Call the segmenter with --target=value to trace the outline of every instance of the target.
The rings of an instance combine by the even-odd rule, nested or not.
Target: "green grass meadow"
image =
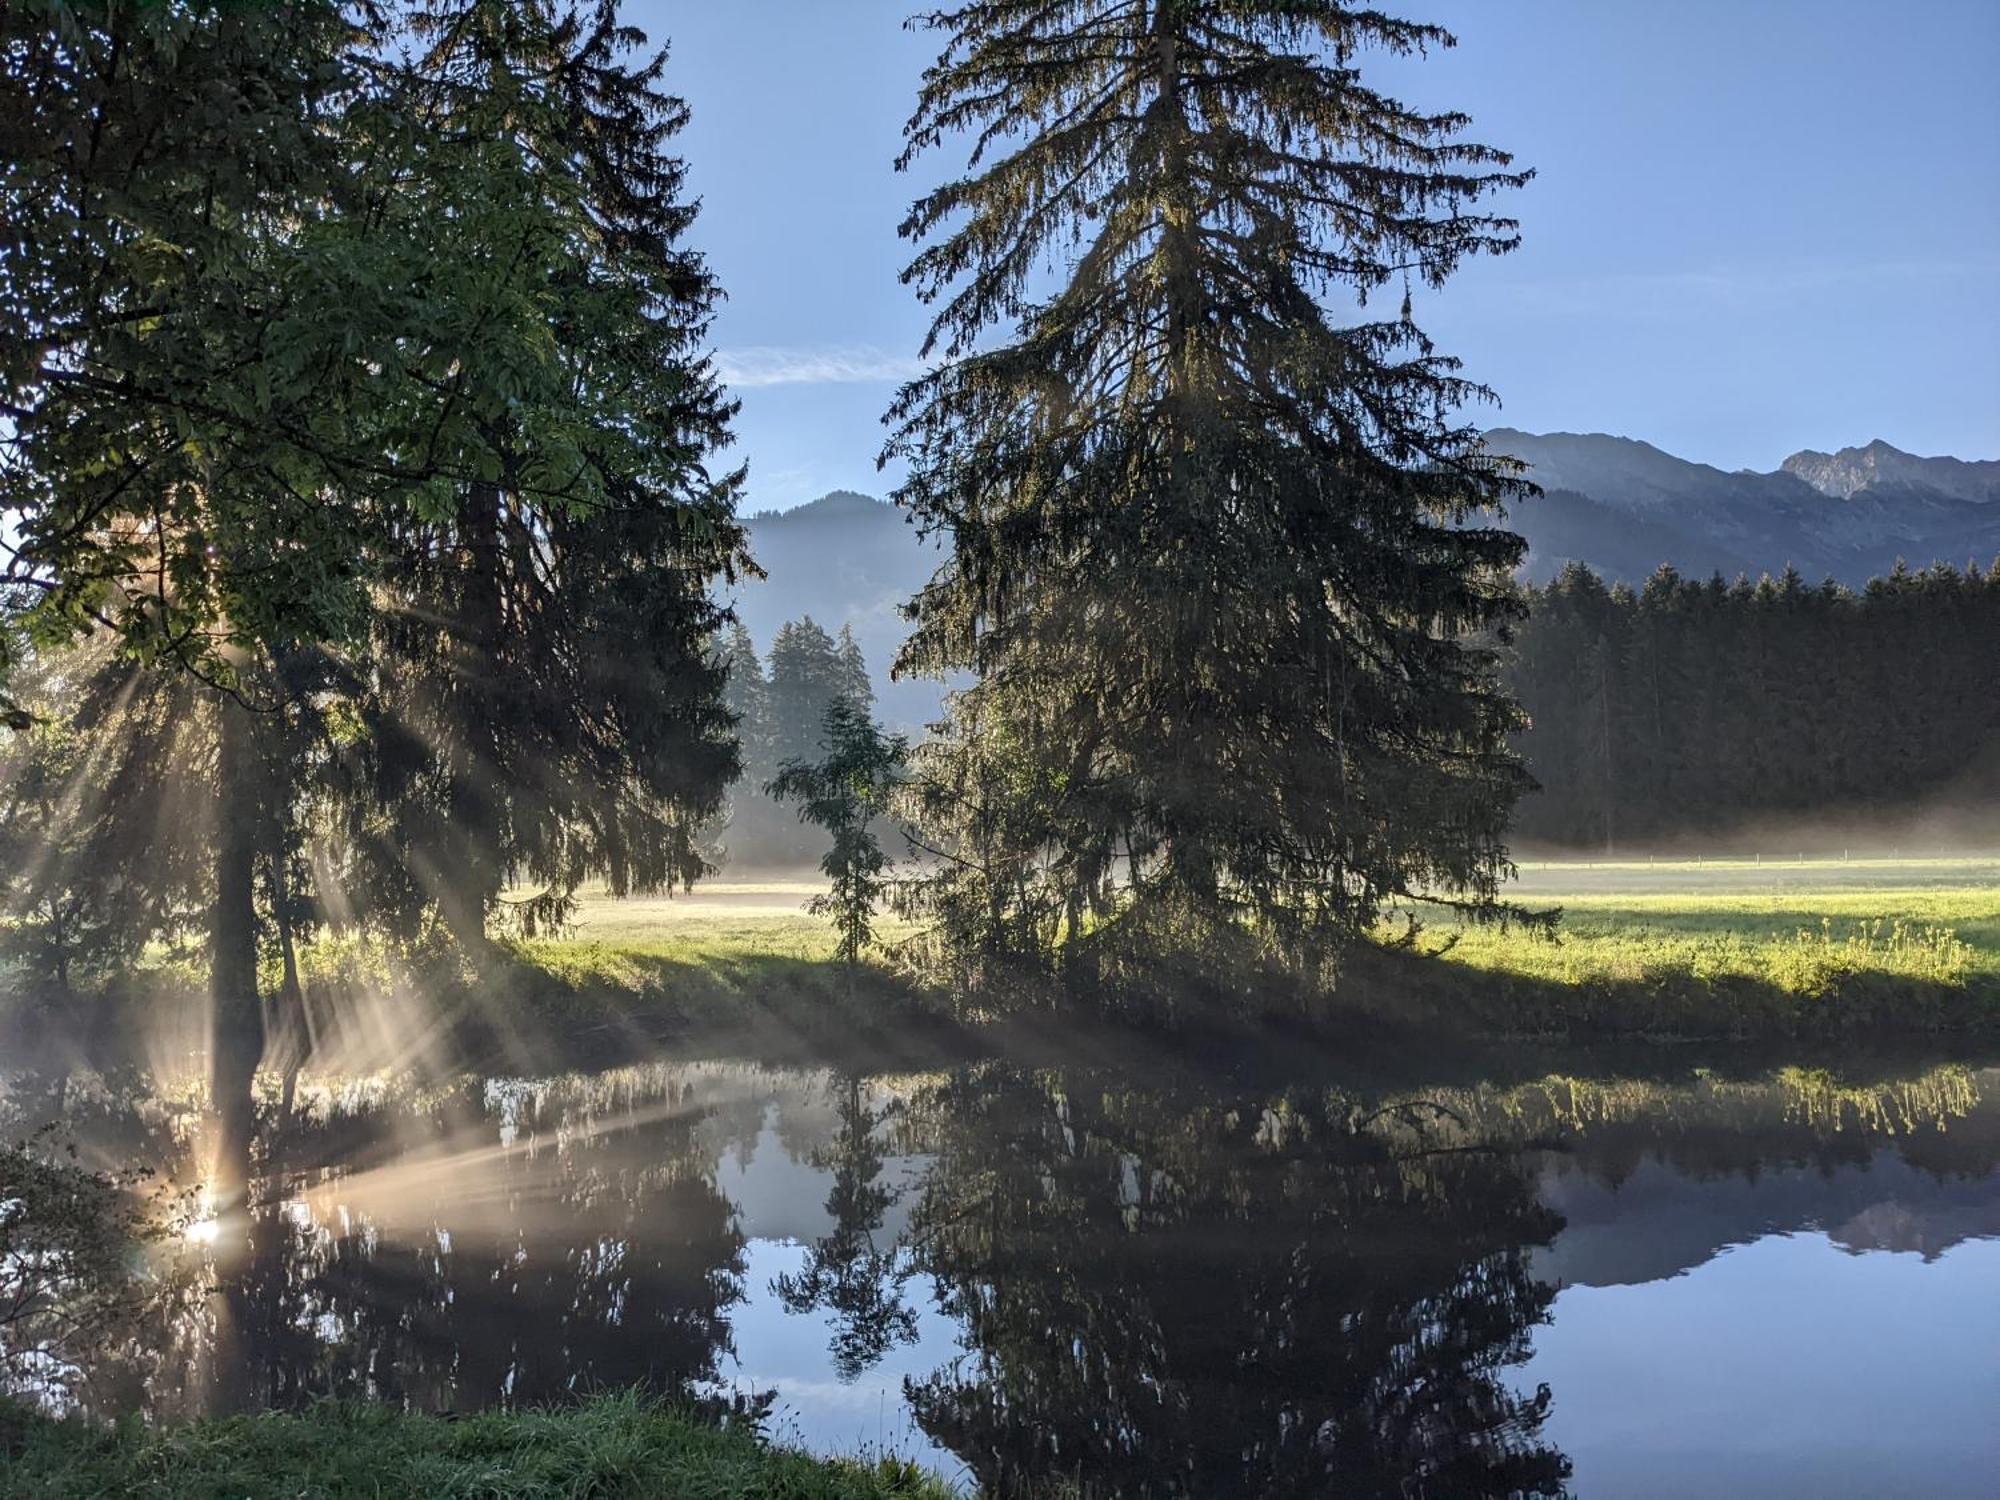
[[[1431,989],[1449,991],[1457,978],[1469,993],[1522,1004],[1521,1028],[1548,1029],[1550,1020],[1608,1020],[1616,1029],[1721,1031],[1795,1029],[1821,1019],[1897,1029],[1954,1029],[2000,1012],[2000,859],[1880,859],[1824,861],[1525,862],[1508,895],[1531,910],[1560,909],[1561,920],[1553,939],[1526,928],[1449,923],[1434,924],[1418,945],[1436,955]]]
[[[1775,862],[1528,862],[1505,894],[1524,908],[1562,912],[1554,938],[1521,926],[1463,924],[1427,910],[1414,943],[1394,945],[1399,921],[1384,921],[1382,945],[1352,954],[1332,994],[1270,994],[1270,1013],[1321,1015],[1336,1030],[1357,1017],[1476,1036],[1590,1040],[1602,1037],[1717,1038],[2000,1031],[2000,859]],[[306,952],[308,985],[328,992],[327,1015],[360,1017],[343,1033],[356,1042],[329,1065],[365,1073],[386,1065],[381,1037],[400,1049],[412,1034],[436,1038],[445,1054],[524,1068],[546,1053],[583,1065],[678,1044],[785,1059],[873,1050],[908,1061],[929,1046],[973,1042],[988,1017],[976,1000],[969,1012],[901,970],[892,953],[874,953],[853,973],[836,961],[832,925],[803,911],[817,881],[705,882],[693,895],[627,900],[589,893],[562,935],[512,941],[513,962],[498,984],[447,966],[398,979],[395,959],[378,946],[326,940]],[[96,1026],[102,1035],[139,1037],[185,1011],[190,1020],[169,1052],[198,1050],[200,976],[183,965],[142,974]],[[878,932],[890,949],[911,931],[885,915]],[[413,1031],[407,1007],[414,991],[431,1014]]]
[[[1555,938],[1524,927],[1466,924],[1430,917],[1413,950],[1363,957],[1337,997],[1348,1005],[1418,1020],[1464,1021],[1475,1030],[1553,1034],[1596,1032],[1727,1035],[1822,1029],[1955,1030],[2000,1019],[2000,858],[1789,861],[1525,861],[1506,895],[1531,910],[1561,910]],[[522,956],[578,993],[600,988],[674,995],[693,1014],[721,1014],[737,1004],[801,1006],[847,999],[828,924],[803,913],[813,880],[707,883],[692,896],[645,900],[587,897],[568,936],[521,945]],[[876,1002],[896,989],[889,966],[875,962],[866,973]],[[904,931],[886,920],[881,934],[892,944]]]

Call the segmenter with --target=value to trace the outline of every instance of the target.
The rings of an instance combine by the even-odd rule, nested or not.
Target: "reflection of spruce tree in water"
[[[840,1108],[838,1132],[830,1149],[814,1163],[833,1172],[834,1182],[825,1206],[836,1222],[833,1232],[812,1246],[801,1273],[777,1277],[773,1289],[792,1313],[827,1309],[836,1321],[830,1353],[839,1377],[849,1381],[898,1344],[913,1342],[917,1335],[916,1316],[901,1297],[905,1278],[893,1247],[880,1247],[875,1237],[898,1194],[881,1181],[885,1159],[875,1137],[877,1128],[898,1106],[871,1110],[860,1078],[849,1076]]]
[[[434,1410],[554,1401],[583,1389],[639,1383],[668,1392],[714,1378],[731,1338],[724,1312],[742,1296],[743,1244],[732,1204],[715,1189],[713,1154],[696,1141],[701,1117],[691,1114],[633,1138],[610,1137],[571,1148],[570,1157],[528,1164],[500,1191],[511,1195],[537,1176],[553,1191],[520,1194],[526,1233],[520,1240],[441,1222],[445,1235],[381,1237],[364,1220],[343,1233],[338,1221],[317,1224],[274,1208],[259,1214],[251,1258],[221,1297],[213,1352],[218,1406],[295,1405],[324,1395],[373,1397]]]
[[[1322,1495],[1469,1496],[1559,1493],[1568,1461],[1538,1439],[1549,1395],[1519,1396],[1501,1380],[1504,1368],[1520,1361],[1553,1293],[1529,1279],[1523,1249],[1558,1228],[1511,1159],[1471,1151],[1398,1157],[1381,1137],[1356,1127],[1340,1100],[1294,1097],[1224,1109],[989,1066],[964,1073],[928,1102],[940,1156],[912,1229],[918,1268],[936,1277],[945,1308],[966,1321],[971,1354],[907,1390],[919,1425],[968,1462],[988,1492],[1007,1497],[1065,1477],[1097,1495]]]

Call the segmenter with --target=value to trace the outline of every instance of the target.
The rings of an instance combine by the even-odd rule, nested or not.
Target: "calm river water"
[[[986,1061],[897,1076],[658,1061],[582,1076],[471,1079],[423,1092],[361,1086],[313,1096],[316,1120],[284,1144],[243,1253],[219,1261],[142,1376],[142,1400],[162,1415],[360,1395],[455,1411],[643,1382],[756,1407],[773,1435],[828,1451],[891,1450],[1004,1497],[1061,1475],[1099,1496],[1991,1496],[2000,1491],[2000,1068],[1975,1064],[1712,1073],[1668,1060],[1637,1075],[1520,1064],[1394,1086],[1191,1070],[1162,1075]],[[171,1111],[89,1113],[78,1132],[108,1159],[175,1136]]]

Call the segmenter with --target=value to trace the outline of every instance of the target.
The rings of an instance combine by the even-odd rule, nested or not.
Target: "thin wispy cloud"
[[[1724,265],[1701,269],[1617,272],[1588,276],[1510,278],[1496,283],[1517,312],[1588,314],[1671,321],[1693,315],[1735,314],[1801,304],[1846,292],[1900,285],[1913,288],[1957,281],[1980,282],[2000,271],[2000,262],[1988,257],[1845,262],[1825,261]]]
[[[716,368],[727,385],[740,389],[793,385],[864,383],[900,383],[922,374],[927,366],[915,356],[895,354],[869,345],[829,347],[751,346],[717,352]]]

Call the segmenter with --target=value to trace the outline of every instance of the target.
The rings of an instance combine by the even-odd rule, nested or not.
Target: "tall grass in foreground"
[[[150,1429],[133,1420],[105,1430],[33,1417],[20,1408],[0,1406],[0,1497],[45,1500],[127,1496],[160,1499],[422,1496],[435,1500],[568,1500],[572,1497],[693,1500],[951,1500],[954,1490],[901,1459],[824,1459],[770,1445],[744,1425],[711,1426],[671,1407],[628,1393],[602,1396],[563,1410],[491,1412],[456,1420],[365,1405],[327,1404],[296,1414],[267,1413]]]
[[[1787,991],[1808,996],[1823,994],[1848,977],[1871,972],[1947,986],[1964,985],[1972,971],[1975,951],[1949,928],[1878,917],[1837,933],[1832,917],[1823,917],[1817,929],[1800,929],[1790,943],[1775,945],[1770,962],[1771,979]]]

